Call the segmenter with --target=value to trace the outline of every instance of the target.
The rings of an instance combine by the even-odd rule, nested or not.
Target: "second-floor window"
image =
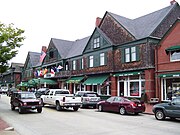
[[[175,52],[171,52],[170,59],[170,61],[180,61],[180,51],[173,51]]]
[[[76,61],[74,59],[73,64],[73,70],[76,70]]]
[[[132,62],[140,60],[139,59],[139,49],[138,51],[139,47],[137,46],[132,47],[126,48],[122,50],[122,63],[127,62]]]
[[[96,48],[100,47],[100,38],[98,37],[96,38],[94,38],[93,47]]]
[[[105,65],[105,55],[106,54],[102,53],[100,55],[100,65]]]
[[[82,57],[81,62],[81,69],[84,69],[84,62]]]
[[[93,67],[94,65],[93,66],[94,62],[94,57],[93,56],[89,56],[89,67]]]

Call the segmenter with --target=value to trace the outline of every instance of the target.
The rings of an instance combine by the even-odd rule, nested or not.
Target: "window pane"
[[[180,52],[172,52],[171,55],[171,61],[179,61],[180,59]]]
[[[83,70],[84,66],[83,59],[81,59],[81,67]]]
[[[130,62],[130,55],[129,48],[125,49],[125,62]]]
[[[89,57],[90,65],[89,67],[93,67],[93,56],[91,56]]]
[[[105,61],[104,53],[101,53],[100,56],[100,65],[104,65],[104,61],[105,63],[104,59]]]
[[[131,61],[136,61],[136,47],[131,47]]]
[[[130,96],[139,96],[139,82],[130,82]]]
[[[100,47],[100,41],[99,37],[98,37],[94,39],[94,46],[93,44],[94,48]]]
[[[76,70],[76,61],[74,59],[73,64],[73,70]]]

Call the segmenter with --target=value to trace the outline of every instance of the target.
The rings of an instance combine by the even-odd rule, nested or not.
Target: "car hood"
[[[39,100],[37,99],[21,99],[22,102],[39,102]]]

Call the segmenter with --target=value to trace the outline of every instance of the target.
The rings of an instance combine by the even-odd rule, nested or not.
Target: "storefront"
[[[113,76],[118,77],[117,86],[118,84],[117,89],[117,94],[118,96],[131,97],[141,97],[142,93],[146,92],[145,91],[145,77],[143,73],[144,72],[138,71],[134,71],[136,72],[123,72],[114,74]]]
[[[161,95],[161,99],[162,101],[167,100],[171,100],[173,97],[180,96],[180,72],[178,72],[174,73],[176,72],[172,73],[161,74],[158,76],[160,79],[160,83],[161,81],[160,85]]]

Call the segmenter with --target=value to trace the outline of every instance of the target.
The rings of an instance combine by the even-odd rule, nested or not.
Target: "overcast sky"
[[[147,14],[163,8],[169,6],[171,0],[0,0],[0,21],[6,24],[13,23],[15,27],[25,30],[24,36],[27,37],[23,43],[24,45],[20,48],[17,56],[9,62],[13,62],[24,63],[27,57],[28,51],[41,52],[41,46],[48,46],[51,38],[55,38],[73,41],[77,39],[80,39],[91,35],[95,27],[95,21],[96,17],[103,17],[106,11],[108,11],[128,18],[133,19]],[[179,4],[180,4],[180,0],[176,0]]]

